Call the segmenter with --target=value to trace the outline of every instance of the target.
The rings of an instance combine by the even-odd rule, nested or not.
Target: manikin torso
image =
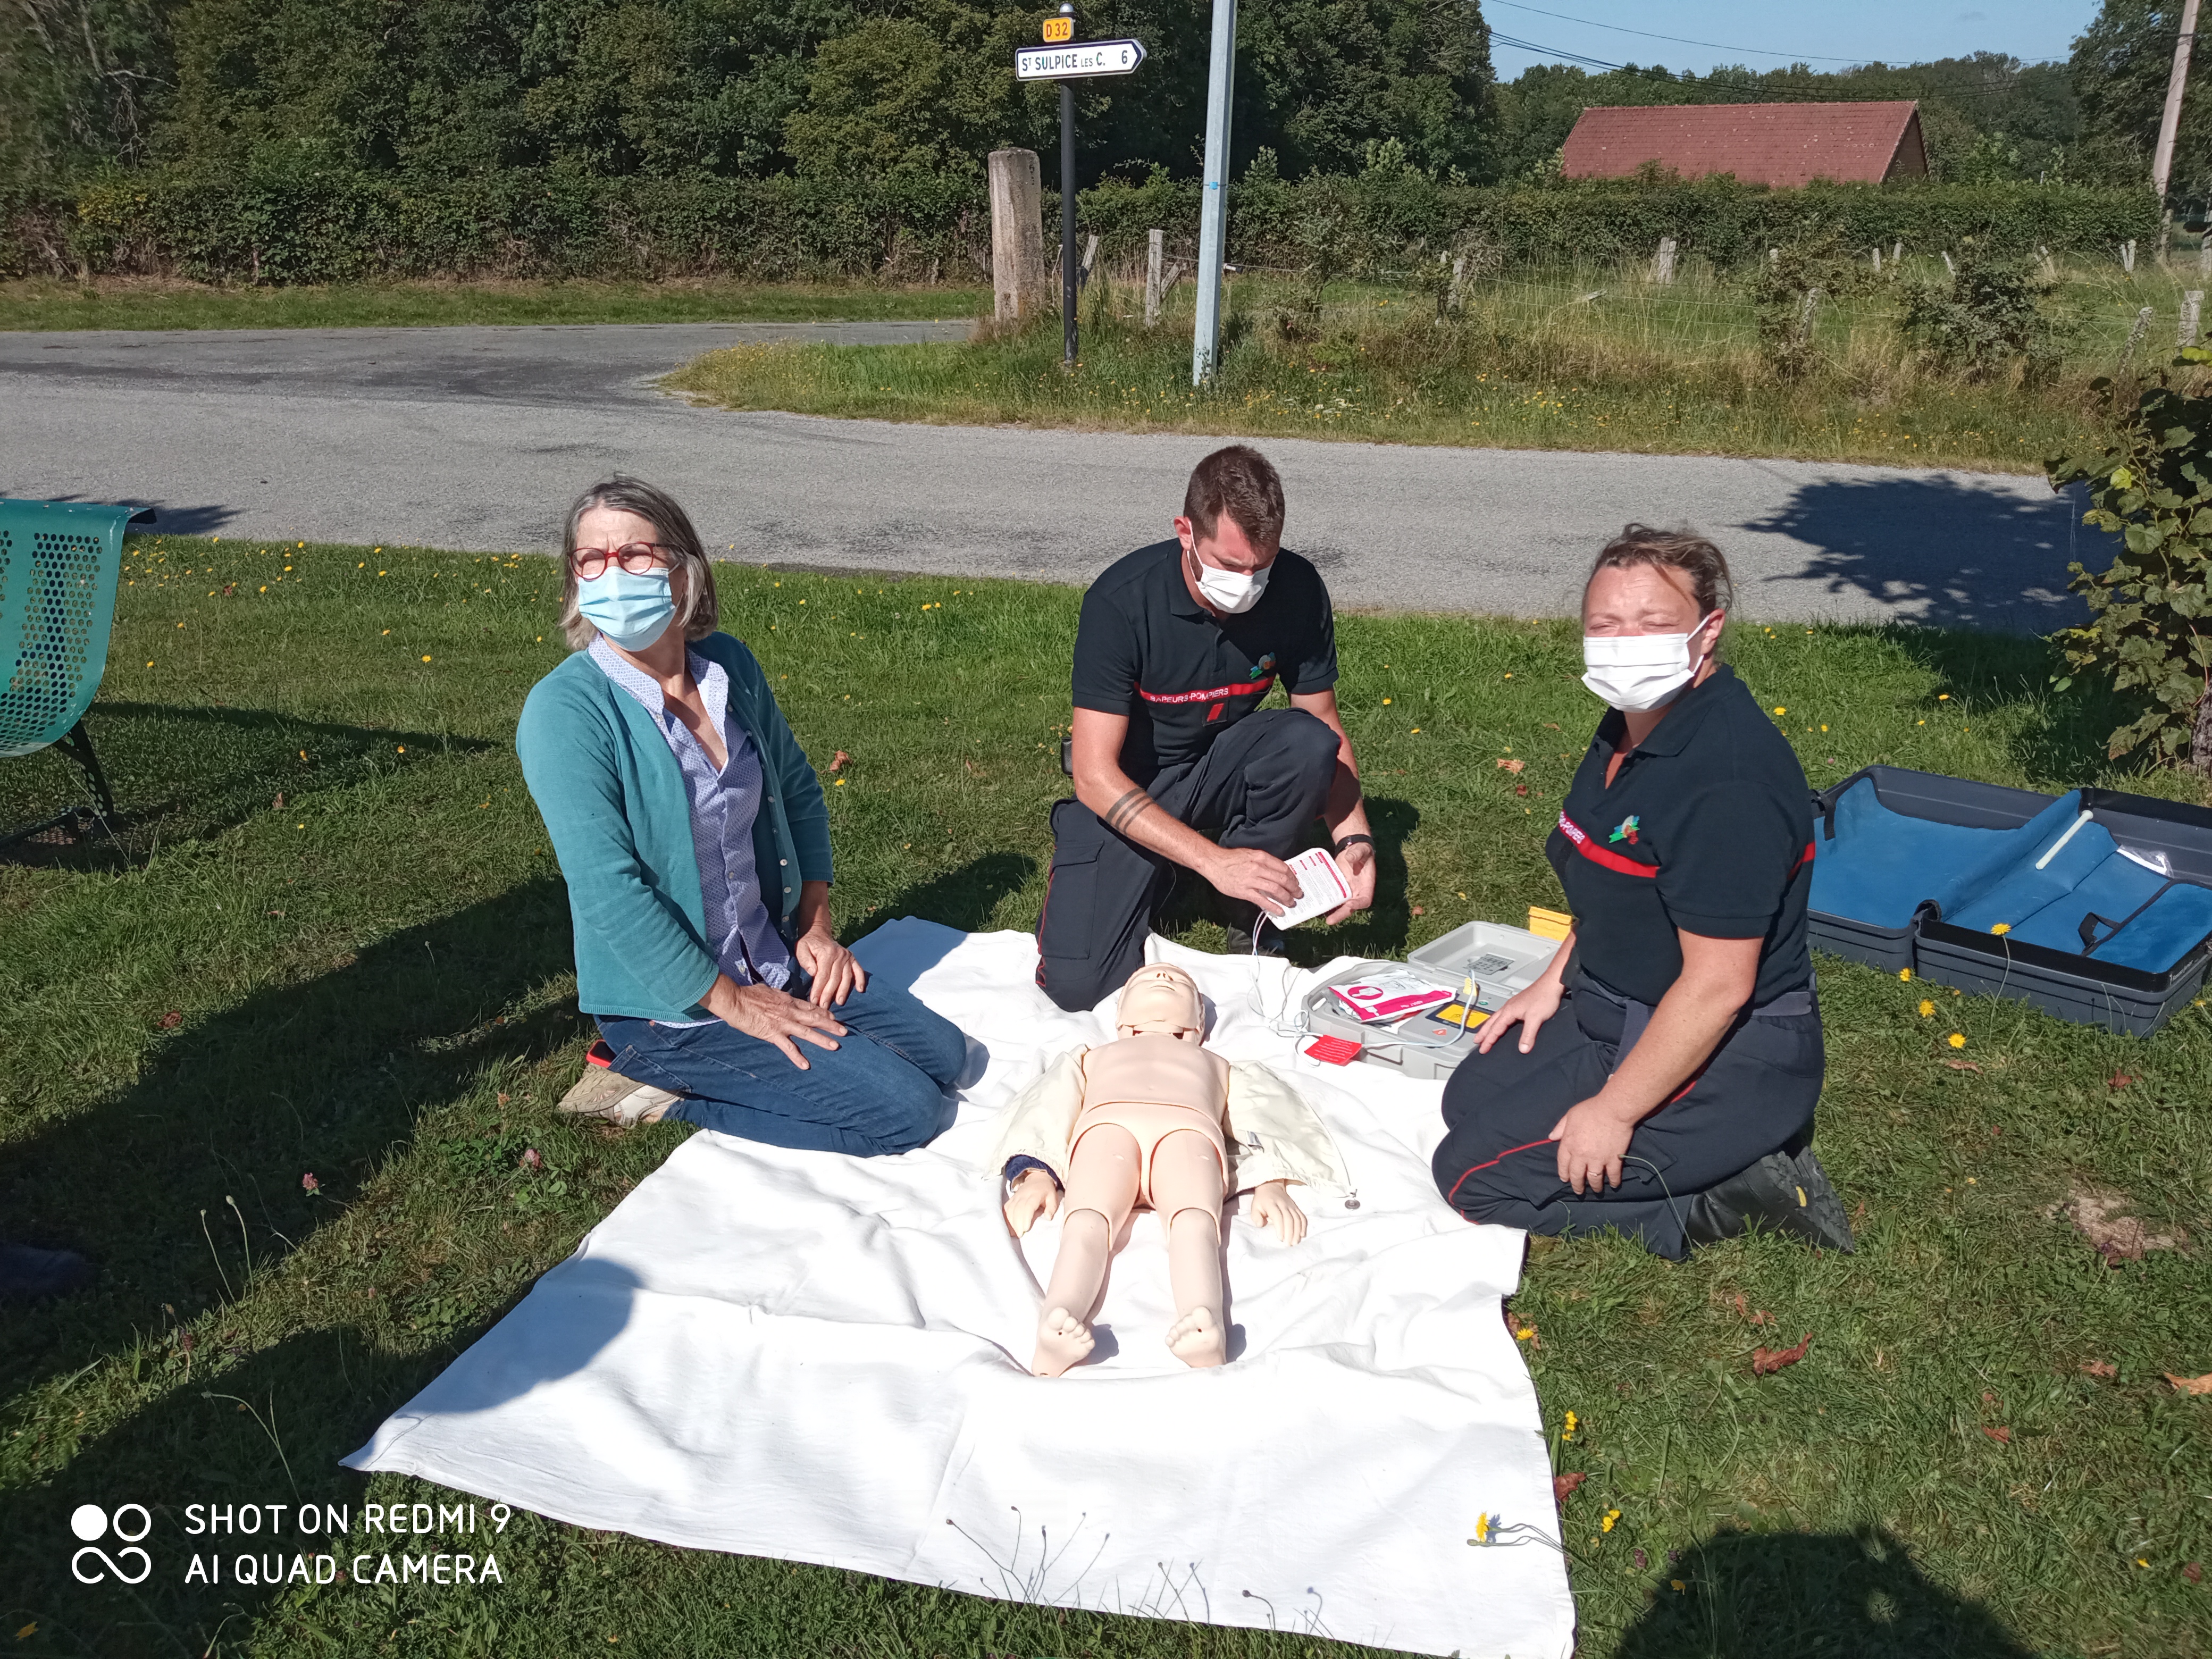
[[[1225,1061],[1202,1047],[1160,1031],[1122,1037],[1090,1050],[1083,1057],[1085,1080],[1084,1112],[1122,1102],[1207,1108],[1218,1117],[1226,1103],[1230,1070]]]

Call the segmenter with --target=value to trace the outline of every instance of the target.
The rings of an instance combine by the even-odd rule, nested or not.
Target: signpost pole
[[[1225,239],[1226,174],[1229,167],[1236,0],[1212,0],[1212,36],[1204,159],[1204,179],[1197,270],[1196,312],[1193,347],[1193,384],[1204,385],[1218,366],[1220,301]]]
[[[1078,357],[1078,321],[1077,313],[1079,276],[1076,263],[1076,193],[1075,98],[1073,82],[1063,79],[1059,83],[1060,113],[1061,161],[1060,246],[1064,325],[1064,367],[1073,370]]]

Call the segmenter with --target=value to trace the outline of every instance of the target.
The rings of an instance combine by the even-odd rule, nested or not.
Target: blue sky
[[[1778,6],[1753,7],[1737,0],[1530,0],[1524,5],[1483,0],[1483,12],[1493,32],[1544,48],[1535,52],[1493,40],[1492,57],[1500,79],[1511,79],[1533,63],[1565,61],[1567,52],[1607,62],[1705,72],[1718,64],[1779,69],[1801,58],[1820,70],[1875,59],[1898,64],[1991,49],[2031,61],[2066,57],[2072,40],[2097,12],[2097,0],[1796,0]],[[1683,37],[1708,45],[1649,38],[1653,34]]]

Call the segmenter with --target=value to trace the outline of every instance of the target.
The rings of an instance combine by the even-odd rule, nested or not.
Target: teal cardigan
[[[700,1005],[720,971],[704,940],[704,913],[687,793],[677,760],[648,712],[580,651],[567,658],[530,691],[515,740],[526,782],[544,822],[569,890],[580,1007],[587,1013],[675,1021],[706,1018]],[[752,832],[763,896],[781,931],[789,939],[803,882],[833,878],[828,815],[820,781],[793,736],[752,653],[733,637],[716,632],[690,647],[721,665],[729,677],[729,710],[763,760],[764,798]]]

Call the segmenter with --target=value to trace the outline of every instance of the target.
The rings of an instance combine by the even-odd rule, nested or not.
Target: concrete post
[[[2178,331],[2177,349],[2185,349],[2197,343],[2199,330],[2201,306],[2203,295],[2202,290],[2187,290],[2183,295]]]
[[[1674,238],[1666,237],[1660,240],[1650,269],[1650,281],[1656,285],[1670,285],[1674,279],[1677,244]]]
[[[1158,228],[1148,230],[1147,268],[1145,301],[1145,320],[1147,327],[1157,325],[1162,311],[1164,230]]]
[[[1193,356],[1193,385],[1204,385],[1218,366],[1222,276],[1225,250],[1226,183],[1230,161],[1233,82],[1236,0],[1212,0],[1212,7],[1200,236]]]
[[[1046,280],[1041,213],[1041,174],[1038,157],[1033,150],[1018,149],[993,151],[988,158],[988,190],[992,220],[992,266],[994,319],[1003,323],[1025,322],[1045,308]]]

